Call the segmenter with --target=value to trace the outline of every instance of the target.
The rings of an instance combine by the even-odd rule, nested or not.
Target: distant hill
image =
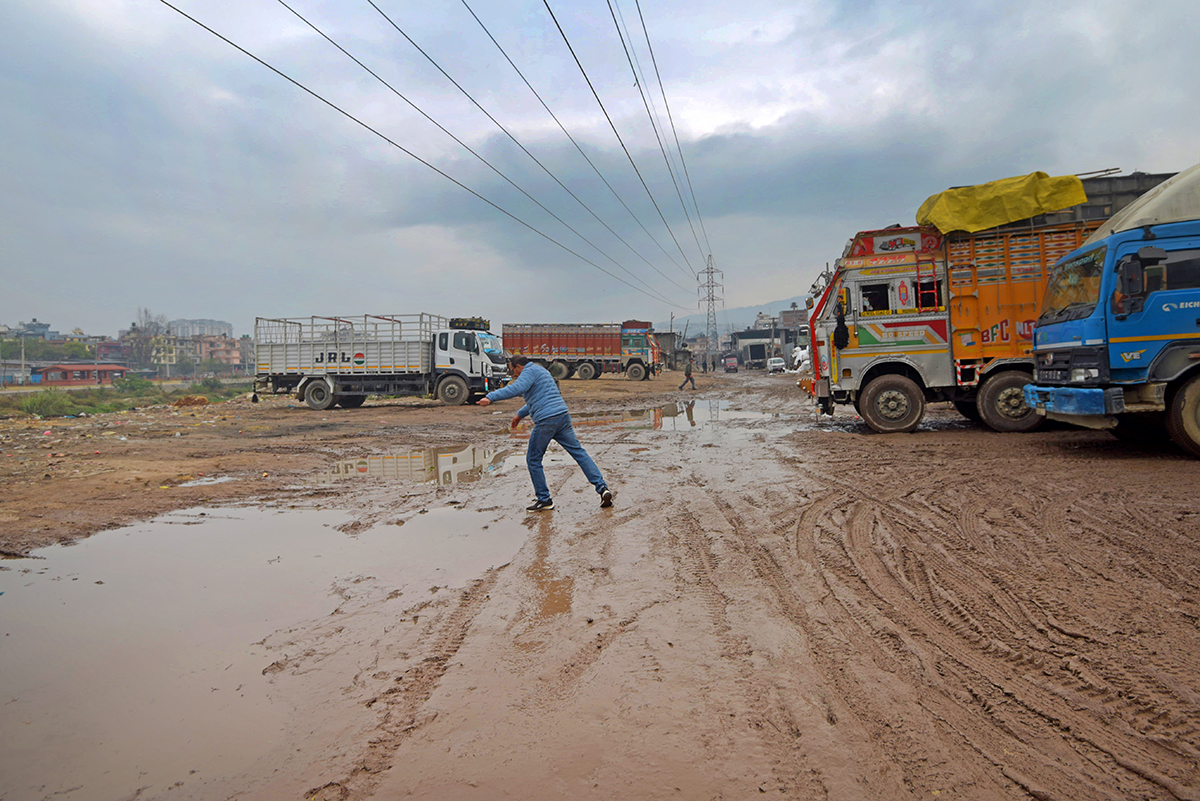
[[[753,306],[747,306],[728,309],[717,309],[717,322],[719,330],[723,334],[730,330],[743,330],[752,326],[759,312],[777,316],[781,310],[789,309],[794,301],[799,308],[804,308],[808,295],[802,295]],[[674,318],[673,328],[678,331],[686,330],[689,337],[704,331],[708,314],[702,312]],[[653,323],[656,331],[666,331],[672,327],[670,320]]]

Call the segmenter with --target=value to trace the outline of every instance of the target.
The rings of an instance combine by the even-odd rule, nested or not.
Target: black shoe
[[[613,492],[606,488],[600,493],[601,502],[600,504],[601,508],[610,508],[613,504]]]
[[[545,511],[554,509],[554,504],[552,500],[545,501],[537,500],[535,500],[531,505],[527,507],[526,511]]]

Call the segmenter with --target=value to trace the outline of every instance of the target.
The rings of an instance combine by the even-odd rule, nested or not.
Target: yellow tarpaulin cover
[[[1046,172],[1035,172],[1028,175],[1008,178],[974,186],[950,189],[929,197],[918,210],[916,220],[919,225],[931,225],[944,234],[956,231],[974,232],[1021,220],[1086,202],[1087,198],[1080,179],[1074,176],[1050,177]]]

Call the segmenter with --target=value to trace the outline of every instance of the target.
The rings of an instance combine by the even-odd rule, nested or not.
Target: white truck
[[[461,405],[505,384],[507,368],[500,339],[489,331],[490,323],[479,318],[448,318],[423,313],[404,315],[365,315],[349,317],[257,318],[255,327],[256,363],[254,390],[275,393],[293,393],[313,410],[325,410],[336,404],[346,408],[360,407],[369,395],[400,396],[433,395],[447,405]]]

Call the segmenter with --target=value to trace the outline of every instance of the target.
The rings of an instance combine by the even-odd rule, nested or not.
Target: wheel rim
[[[1031,410],[1025,404],[1023,387],[1013,387],[1003,390],[998,396],[996,402],[996,409],[1005,418],[1011,420],[1020,420],[1027,416]]]
[[[456,400],[461,396],[460,388],[456,382],[448,382],[445,386],[443,393],[444,398],[451,401]]]
[[[899,390],[886,390],[880,394],[876,400],[876,409],[880,416],[890,421],[896,421],[904,419],[909,413],[911,406],[907,394]]]

